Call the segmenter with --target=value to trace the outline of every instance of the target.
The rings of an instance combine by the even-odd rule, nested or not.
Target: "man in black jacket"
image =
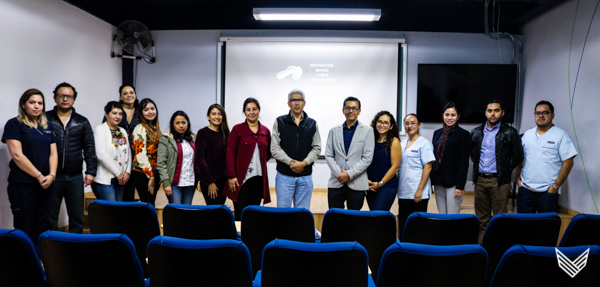
[[[271,152],[273,156],[277,161],[276,190],[278,207],[292,207],[292,202],[295,207],[310,209],[310,204],[313,190],[312,171],[313,164],[319,157],[321,150],[321,144],[319,131],[316,121],[308,116],[303,110],[306,103],[304,93],[300,90],[294,89],[288,95],[288,105],[290,109],[289,113],[281,116],[277,118],[272,129]]]
[[[58,218],[61,203],[64,196],[69,220],[69,233],[82,233],[84,220],[84,186],[90,185],[94,180],[97,167],[93,130],[87,118],[76,113],[73,107],[77,96],[75,88],[67,83],[60,83],[53,92],[56,105],[54,109],[46,112],[48,123],[57,138],[58,166],[54,187],[54,192],[49,220],[49,230],[58,230]],[[85,180],[82,173],[84,159],[86,164]]]
[[[475,200],[474,204],[475,212],[480,220],[481,231],[484,231],[493,215],[508,212],[507,206],[511,188],[510,183],[513,169],[522,163],[524,156],[520,138],[516,129],[501,121],[504,114],[499,100],[493,99],[488,104],[485,113],[488,121],[471,131],[471,158],[474,164],[473,169],[474,194]]]

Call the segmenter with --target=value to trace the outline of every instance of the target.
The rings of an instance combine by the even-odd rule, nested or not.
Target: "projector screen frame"
[[[321,37],[232,37],[222,36],[217,44],[217,86],[215,102],[224,106],[225,102],[225,88],[226,42],[320,42],[343,43],[398,43],[398,71],[397,88],[396,92],[397,98],[397,103],[395,112],[396,116],[396,120],[401,136],[406,135],[402,121],[407,113],[407,57],[408,47],[403,38],[375,38]],[[370,124],[370,119],[364,123]],[[327,132],[321,130],[322,134]],[[323,143],[327,139],[322,139]]]

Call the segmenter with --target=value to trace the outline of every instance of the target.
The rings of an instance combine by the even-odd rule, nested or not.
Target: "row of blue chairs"
[[[487,272],[488,252],[478,244],[442,246],[397,242],[386,248],[381,261],[381,267],[378,273],[368,274],[369,264],[367,250],[358,242],[318,243],[309,243],[278,239],[272,241],[265,246],[259,272],[254,276],[248,248],[242,241],[229,239],[195,240],[158,236],[150,240],[147,248],[150,276],[146,280],[133,243],[125,234],[108,234],[86,235],[49,231],[42,234],[39,239],[45,271],[41,267],[31,241],[25,233],[19,230],[0,230],[0,281],[3,286],[52,286],[68,287],[92,286],[238,286],[242,287],[299,286],[356,287],[421,286],[483,286],[486,278],[490,278],[491,286],[496,287],[511,286],[598,286],[600,282],[600,246],[596,245],[569,247],[549,247],[514,245],[504,253],[498,266],[493,272]]]
[[[313,215],[305,209],[250,206],[242,212],[242,222],[241,239],[250,250],[254,276],[258,272],[264,247],[275,238],[306,242],[314,242],[314,222]],[[357,241],[366,248],[369,254],[369,265],[374,274],[378,274],[380,261],[385,249],[396,241],[396,221],[393,213],[381,211],[356,211],[337,209],[331,209],[324,215],[321,242]],[[516,244],[539,246],[556,246],[560,230],[561,218],[554,213],[538,214],[506,214],[494,215],[483,237],[482,245],[489,254],[488,273],[493,273],[506,249]],[[115,202],[98,200],[90,203],[89,212],[91,233],[126,233],[135,244],[146,277],[149,269],[145,263],[147,243],[160,233],[156,212],[150,204],[135,202]],[[237,232],[231,210],[225,206],[207,206],[168,204],[163,211],[164,235],[190,239],[237,239]],[[479,221],[474,214],[460,214],[448,215],[415,212],[409,217],[399,241],[433,245],[478,244]],[[559,246],[595,245],[600,243],[600,216],[582,214],[573,218]]]

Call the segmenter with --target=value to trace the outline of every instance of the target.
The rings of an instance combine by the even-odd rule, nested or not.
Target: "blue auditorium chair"
[[[549,247],[514,245],[506,251],[493,275],[491,282],[491,287],[528,287],[532,286],[559,287],[571,286],[584,287],[600,286],[600,247],[597,245],[585,245],[573,247]]]
[[[478,240],[480,227],[480,222],[477,216],[473,214],[439,214],[420,212],[413,212],[407,219],[400,242],[405,242],[436,245],[478,244]]]
[[[264,249],[262,260],[262,266],[256,276],[253,285],[255,287],[307,287],[375,287],[374,281],[368,273],[368,257],[366,249],[357,242],[313,243],[298,242],[287,240],[276,239],[269,243]]]
[[[48,280],[49,286],[72,287],[101,287],[105,286],[118,287],[127,287],[144,286],[145,284],[142,268],[137,256],[133,242],[124,234],[75,234],[56,231],[47,231],[40,235],[39,240],[45,269]]]
[[[381,258],[385,250],[392,244],[396,242],[396,220],[394,215],[388,211],[360,211],[332,208],[325,213],[323,220],[321,242],[327,242],[356,241],[362,245],[367,251],[369,255],[369,264],[372,274],[376,275],[379,269]]]
[[[559,245],[561,247],[566,247],[584,245],[600,245],[600,215],[588,214],[578,214],[572,218],[563,235]]]
[[[488,277],[486,277],[486,285],[489,285],[493,273],[505,252],[512,246],[517,244],[537,246],[548,246],[553,247],[557,244],[561,223],[561,219],[555,212],[534,214],[528,213],[501,213],[493,216],[490,221],[484,234],[482,241],[482,245],[486,250],[488,254]]]
[[[252,285],[253,276],[249,252],[245,244],[238,240],[226,239],[194,240],[162,236],[158,236],[151,240],[148,245],[150,279],[150,286],[168,287],[177,286],[209,286],[232,287],[248,287]]]
[[[27,234],[21,230],[17,229],[0,229],[0,286],[9,287],[15,287],[30,286],[32,287],[47,286],[46,277],[39,260],[31,240]]]
[[[233,213],[226,205],[196,205],[174,204],[169,204],[164,207],[162,215],[163,217],[163,229],[164,235],[174,237],[190,239],[237,239],[237,233]]]
[[[442,246],[397,242],[389,247],[383,255],[379,272],[377,278],[377,287],[384,287],[401,286],[422,287],[437,286],[482,287],[486,275],[487,253],[481,246],[477,244]]]
[[[315,236],[314,219],[312,214],[308,209],[302,208],[282,208],[259,206],[248,206],[242,211],[241,218],[241,238],[248,248],[251,256],[253,271],[254,276],[260,268],[263,249],[270,242],[275,239],[285,239],[303,242],[315,242]]]
[[[118,233],[123,233],[127,235],[133,243],[146,278],[148,277],[148,268],[146,262],[146,250],[148,242],[153,238],[160,235],[160,229],[155,208],[150,203],[138,202],[121,202],[102,200],[93,200],[88,207],[90,230],[91,234]]]

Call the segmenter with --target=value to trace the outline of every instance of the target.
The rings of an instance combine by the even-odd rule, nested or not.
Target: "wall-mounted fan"
[[[131,59],[142,59],[149,63],[155,63],[154,43],[149,30],[145,25],[138,21],[132,20],[128,20],[119,25],[116,32],[113,36],[112,52],[111,57],[119,57]],[[116,40],[123,50],[123,54],[116,54],[114,51],[114,44]]]

